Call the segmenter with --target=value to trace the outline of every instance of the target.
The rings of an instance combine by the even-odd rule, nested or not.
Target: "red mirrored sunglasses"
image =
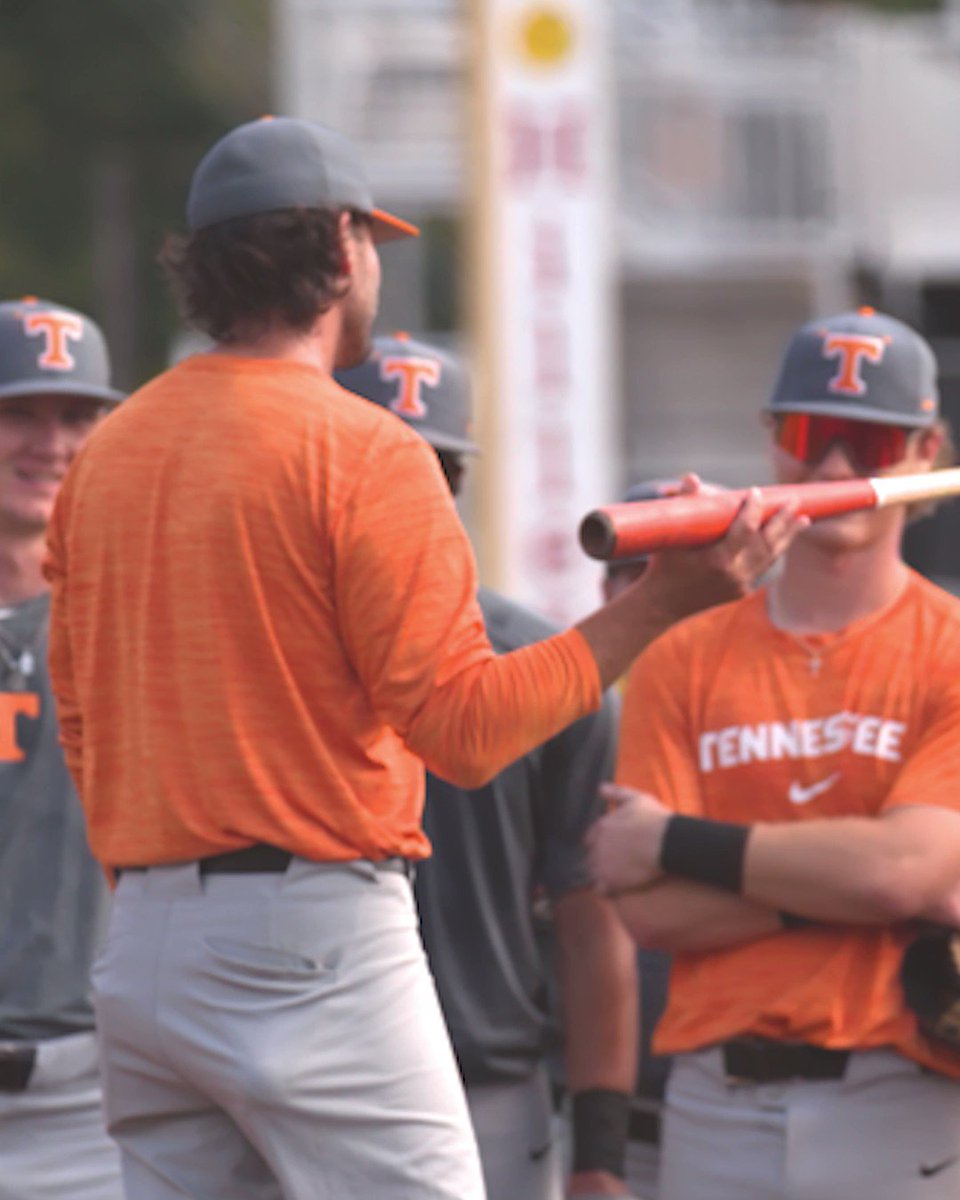
[[[858,469],[868,473],[890,467],[902,461],[906,455],[908,438],[914,430],[898,426],[809,413],[789,413],[778,415],[775,428],[775,441],[779,447],[801,462],[813,466],[820,462],[835,443],[840,442]]]

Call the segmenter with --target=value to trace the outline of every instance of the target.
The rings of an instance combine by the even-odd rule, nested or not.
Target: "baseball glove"
[[[921,1031],[960,1050],[960,933],[952,930],[943,930],[931,935],[920,936],[908,947],[904,955],[900,977],[907,1004],[915,1014]]]

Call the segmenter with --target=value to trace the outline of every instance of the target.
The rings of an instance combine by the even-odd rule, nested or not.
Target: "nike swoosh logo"
[[[947,1168],[957,1162],[959,1156],[955,1155],[931,1166],[921,1164],[920,1169],[920,1176],[925,1177],[934,1176]]]
[[[550,1139],[542,1146],[529,1150],[529,1157],[531,1161],[536,1162],[542,1160],[550,1150],[554,1141]]]
[[[839,771],[826,778],[806,787],[796,782],[791,783],[788,793],[789,801],[795,805],[804,805],[831,789],[841,776]]]

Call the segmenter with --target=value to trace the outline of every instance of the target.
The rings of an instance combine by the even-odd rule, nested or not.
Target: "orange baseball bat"
[[[690,547],[708,544],[724,536],[748,494],[746,489],[706,494],[671,496],[667,498],[605,506],[586,514],[579,531],[581,546],[590,557],[613,562],[672,547]],[[799,514],[818,520],[849,512],[935,499],[960,494],[960,467],[917,474],[763,487],[759,488],[764,521],[787,502],[796,500]]]

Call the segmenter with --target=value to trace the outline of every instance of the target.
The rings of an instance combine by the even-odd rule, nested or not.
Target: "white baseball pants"
[[[285,873],[200,875],[196,864],[124,873],[118,884],[108,938],[93,975],[101,1035],[107,1126],[121,1148],[126,1195],[136,1200],[484,1200],[480,1166],[462,1089],[418,933],[410,885],[404,875],[378,870],[372,863],[314,864],[295,858]]]
[[[90,1032],[39,1041],[34,1068],[24,1091],[0,1093],[0,1200],[123,1200],[119,1154],[105,1130],[95,1036]]]
[[[468,1086],[467,1097],[471,1118],[478,1143],[488,1200],[563,1200],[564,1191],[561,1137],[558,1122],[554,1115],[546,1068],[538,1067],[529,1079],[514,1082]]]
[[[960,1083],[929,1073],[892,1051],[880,1050],[852,1053],[843,1079],[822,1081],[795,1080],[779,1083],[730,1083],[725,1076],[719,1048],[676,1057],[668,1086],[662,1138],[659,1200],[956,1200],[960,1195]]]

